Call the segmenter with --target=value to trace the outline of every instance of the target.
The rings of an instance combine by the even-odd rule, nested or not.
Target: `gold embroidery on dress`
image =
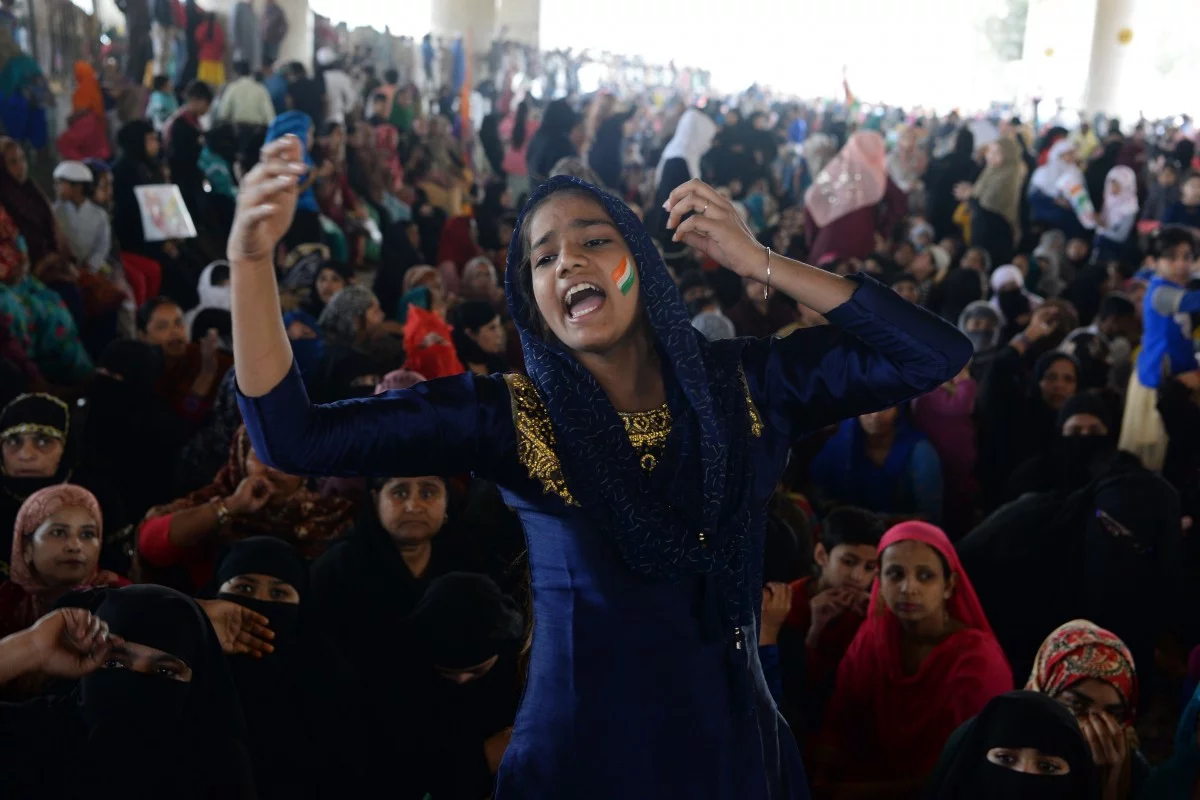
[[[531,478],[541,483],[545,492],[557,495],[568,505],[579,505],[568,488],[556,450],[557,445],[551,421],[531,379],[523,374],[505,374],[512,402],[514,424],[517,434],[518,459],[526,468]],[[671,429],[672,417],[667,404],[657,409],[644,412],[618,412],[643,471],[652,472],[662,455]],[[743,373],[742,378],[750,421],[752,436],[761,437],[764,425],[751,397],[748,384]]]
[[[745,394],[745,398],[750,418],[750,429],[753,436],[757,438],[761,437],[764,429],[764,425],[751,395],[748,383],[743,369],[739,367],[739,371],[741,378]]]
[[[527,469],[531,478],[540,482],[545,492],[557,495],[568,505],[578,505],[567,487],[555,449],[555,436],[549,416],[530,378],[520,374],[506,374],[505,379],[510,391],[512,402],[514,424],[517,434],[517,452],[519,460]]]
[[[643,412],[618,412],[631,444],[639,456],[639,463],[645,472],[652,472],[662,454],[671,429],[672,419],[668,406],[664,403],[659,409]]]

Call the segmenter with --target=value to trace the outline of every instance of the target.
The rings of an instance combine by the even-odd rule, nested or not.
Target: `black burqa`
[[[99,669],[81,679],[67,695],[4,708],[0,716],[0,733],[6,746],[0,749],[0,791],[6,797],[178,798],[182,800],[224,798],[248,800],[255,797],[243,718],[219,642],[205,614],[191,598],[161,586],[139,585],[118,589],[69,595],[61,604],[87,607],[123,639],[161,650],[185,662],[191,668],[191,680],[186,682],[130,669]]]
[[[1059,411],[1054,436],[1046,450],[1025,460],[1014,469],[1007,481],[1004,498],[1005,502],[1014,500],[1027,493],[1057,491],[1068,492],[1078,490],[1093,480],[1106,469],[1116,449],[1117,437],[1117,417],[1109,400],[1097,392],[1080,392],[1068,400]],[[1070,418],[1085,413],[1099,418],[1110,432],[1106,435],[1084,436],[1063,436],[1063,427]]]
[[[571,132],[580,122],[580,117],[565,100],[555,100],[547,106],[540,126],[529,143],[526,153],[526,162],[531,183],[531,191],[548,179],[554,166],[560,159],[579,155],[578,149],[570,139]]]
[[[594,139],[588,153],[588,164],[611,193],[620,194],[621,180],[623,164],[624,124],[635,114],[633,109],[623,113],[611,115],[598,126]]]
[[[162,349],[134,340],[117,340],[106,347],[98,363],[100,369],[88,389],[86,406],[87,418],[83,428],[84,464],[105,474],[119,476],[119,491],[126,512],[132,519],[140,520],[151,507],[168,502],[175,497],[171,472],[162,466],[174,463],[189,434],[188,424],[172,412],[155,390],[155,383],[163,369]]]
[[[524,628],[523,619],[515,604],[490,578],[479,574],[453,572],[431,581],[408,621],[407,632],[413,647],[409,665],[413,690],[405,751],[414,754],[403,797],[483,798],[493,789],[494,779],[484,755],[484,741],[514,724],[521,689],[517,666]],[[478,667],[494,657],[498,659],[485,675],[461,684],[440,674],[438,669],[462,670]]]
[[[331,546],[312,566],[311,587],[320,626],[347,660],[371,702],[367,724],[369,736],[379,747],[396,748],[399,744],[397,720],[406,720],[412,696],[409,688],[395,679],[394,671],[379,666],[407,664],[412,652],[412,643],[403,633],[408,617],[433,578],[469,566],[455,552],[444,528],[433,540],[431,559],[422,577],[414,576],[378,519],[373,497],[363,508],[352,534]]]
[[[1035,363],[1032,373],[1027,372],[1027,360],[1031,354],[1021,355],[1011,347],[1004,347],[991,364],[982,383],[977,407],[980,430],[979,477],[985,492],[985,508],[992,509],[1000,503],[1010,474],[1021,462],[1046,450],[1054,439],[1058,412],[1047,404],[1041,394],[1039,383],[1051,365],[1061,360],[1072,362],[1079,376],[1079,364],[1073,357],[1059,352],[1044,353]]]
[[[361,725],[364,704],[348,665],[318,629],[312,611],[307,564],[286,541],[272,537],[253,537],[233,543],[223,551],[214,571],[213,589],[218,598],[240,604],[268,618],[275,651],[258,658],[233,654],[227,659],[247,723],[250,753],[260,800],[271,798],[297,800],[366,794],[364,778],[370,759],[364,756],[370,750]],[[290,584],[300,596],[299,604],[261,601],[235,592],[220,593],[224,583],[242,574],[266,575]]]
[[[960,183],[974,183],[982,168],[974,161],[974,134],[964,126],[957,132],[954,148],[949,154],[933,161],[928,168],[925,179],[926,189],[926,217],[935,230],[935,236],[937,240],[961,235],[952,218],[959,202],[954,195],[954,187]]]
[[[140,210],[134,190],[138,186],[162,183],[162,175],[159,160],[150,158],[145,148],[146,136],[155,132],[153,126],[146,120],[135,120],[126,124],[119,131],[116,138],[121,152],[113,166],[113,234],[118,240],[120,249],[130,251],[157,259],[160,249],[158,245],[146,243],[143,231]]]
[[[1073,714],[1049,696],[1034,691],[1014,691],[994,698],[974,717],[958,728],[947,741],[929,782],[926,797],[930,800],[1094,800],[1100,796],[1099,776],[1088,745]],[[1066,774],[1046,774],[1018,772],[990,761],[987,754],[994,748],[1034,748],[1044,755],[1062,758],[1070,766]]]
[[[1154,665],[1153,648],[1158,636],[1176,617],[1182,542],[1178,493],[1167,483],[1130,458],[1118,456],[1105,473],[1074,493],[1053,492],[1027,495],[998,509],[955,546],[1015,676],[1028,675],[1041,642],[1058,626],[1073,619],[1087,619],[1117,635],[1131,648],[1144,687]]]

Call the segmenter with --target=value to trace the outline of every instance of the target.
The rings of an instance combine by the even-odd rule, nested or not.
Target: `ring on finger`
[[[706,202],[703,208],[699,213],[704,216],[710,204]]]

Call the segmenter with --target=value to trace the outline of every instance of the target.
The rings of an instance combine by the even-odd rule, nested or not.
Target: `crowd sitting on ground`
[[[503,290],[505,259],[522,199],[551,175],[570,174],[620,197],[653,232],[698,331],[707,338],[780,336],[826,323],[818,314],[740,278],[673,237],[662,205],[677,185],[702,177],[730,199],[766,248],[843,275],[861,273],[959,326],[975,348],[970,366],[931,394],[797,441],[768,515],[759,654],[774,699],[802,745],[814,797],[964,797],[1189,798],[1200,786],[1200,630],[1185,612],[1200,558],[1187,533],[1200,505],[1200,374],[1195,357],[1200,171],[1190,130],[1148,131],[1112,120],[1066,127],[865,110],[851,100],[813,105],[774,101],[755,88],[731,98],[599,93],[537,101],[503,54],[465,109],[455,86],[424,94],[393,70],[354,69],[330,46],[316,52],[318,71],[267,62],[265,77],[239,61],[227,87],[152,75],[144,103],[116,120],[118,70],[78,65],[73,119],[49,197],[30,175],[25,145],[0,138],[0,531],[6,581],[0,584],[1,783],[11,796],[76,796],[138,752],[138,769],[121,773],[123,797],[346,797],[386,784],[402,798],[488,798],[518,707],[530,634],[523,531],[493,485],[468,475],[393,476],[369,480],[286,474],[261,462],[241,424],[232,351],[228,262],[223,260],[241,181],[267,141],[297,135],[309,166],[294,223],[274,255],[287,333],[308,394],[317,402],[342,402],[465,373],[521,372],[524,362]],[[165,241],[149,233],[139,187],[175,184],[198,235]],[[1135,730],[1155,701],[1180,718],[1174,753],[1143,754]]]

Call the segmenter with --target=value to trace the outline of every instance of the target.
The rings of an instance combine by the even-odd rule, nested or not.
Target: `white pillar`
[[[1090,63],[1094,21],[1098,0],[1031,0],[1028,9],[1023,58],[1026,77],[1024,89],[1029,95],[1043,97],[1042,114],[1053,113],[1054,101],[1061,99],[1066,107],[1079,107],[1082,103]]]
[[[282,64],[295,61],[300,63],[311,72],[312,66],[315,27],[313,15],[307,0],[275,0],[288,19],[288,31],[280,46],[276,64]]]
[[[506,39],[537,47],[539,39],[541,5],[540,0],[499,0],[496,15],[496,30],[506,29]]]
[[[1088,113],[1103,112],[1129,122],[1137,119],[1139,109],[1146,104],[1139,100],[1139,86],[1145,88],[1146,68],[1154,62],[1155,54],[1150,46],[1151,39],[1149,25],[1141,25],[1141,35],[1137,35],[1139,8],[1147,5],[1136,0],[1096,0],[1096,9],[1083,109]]]
[[[486,53],[495,30],[498,0],[439,0],[432,5],[432,30],[436,36],[451,38],[464,34],[469,34],[471,50],[475,55]]]

